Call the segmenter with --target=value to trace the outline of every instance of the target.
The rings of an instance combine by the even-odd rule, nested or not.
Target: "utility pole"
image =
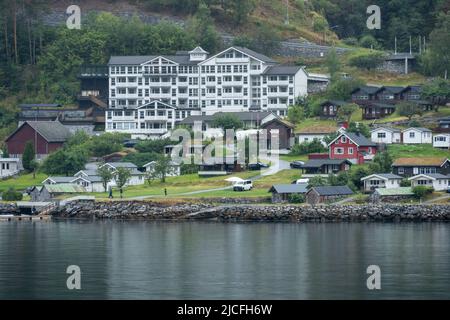
[[[285,24],[288,25],[289,25],[289,0],[286,0],[286,17]]]
[[[397,38],[395,35],[395,55],[397,55]]]
[[[422,35],[419,35],[419,54],[423,53],[422,52],[421,36]]]
[[[409,39],[410,53],[411,55],[412,53],[412,38],[410,35]]]

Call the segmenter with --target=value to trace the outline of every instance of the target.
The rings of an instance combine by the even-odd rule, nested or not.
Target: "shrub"
[[[300,144],[295,144],[291,149],[291,155],[303,155],[313,153],[322,153],[327,151],[327,150],[321,142],[317,139],[313,139],[313,141],[309,142],[304,142]]]
[[[301,194],[291,194],[288,199],[290,203],[304,203],[305,201],[305,196]]]
[[[3,192],[2,197],[3,200],[6,201],[20,201],[24,198],[23,197],[22,193],[16,191],[12,188],[9,188],[7,191]]]
[[[373,52],[369,53],[358,53],[349,58],[349,63],[350,65],[358,68],[365,69],[369,70],[374,69],[383,61],[383,54],[379,52]]]
[[[358,45],[358,41],[357,39],[353,37],[351,37],[343,39],[344,44],[352,46],[354,46]]]
[[[432,193],[434,191],[433,188],[424,186],[417,186],[412,189],[412,190],[416,199],[421,199],[427,195]]]
[[[378,41],[371,35],[366,35],[361,38],[360,38],[359,42],[360,46],[367,48],[377,49],[380,47]]]
[[[360,194],[355,197],[355,203],[359,204],[363,204],[367,202],[368,198],[368,197],[369,196]]]

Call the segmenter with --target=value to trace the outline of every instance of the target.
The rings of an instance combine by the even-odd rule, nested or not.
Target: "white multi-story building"
[[[192,115],[211,115],[217,112],[268,111],[281,116],[287,115],[288,106],[294,104],[296,98],[307,94],[308,75],[302,67],[277,65],[275,61],[263,55],[246,48],[238,47],[231,47],[215,55],[210,56],[202,48],[198,47],[189,52],[179,52],[175,55],[147,56],[112,56],[109,62],[109,106],[106,116],[106,131],[113,131],[129,133],[136,137],[156,137],[165,133],[185,118]]]

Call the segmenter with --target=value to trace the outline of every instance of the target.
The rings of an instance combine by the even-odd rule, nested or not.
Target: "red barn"
[[[5,141],[7,145],[10,156],[16,158],[21,158],[26,144],[29,140],[33,143],[36,153],[37,159],[42,159],[50,153],[62,147],[70,135],[70,131],[58,121],[26,121],[19,126]]]
[[[347,159],[356,164],[363,164],[367,160],[372,160],[375,155],[377,151],[377,145],[364,136],[360,134],[351,133],[343,132],[335,139],[328,145],[329,149],[329,159]]]

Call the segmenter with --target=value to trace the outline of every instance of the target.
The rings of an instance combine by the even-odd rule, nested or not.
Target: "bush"
[[[359,68],[364,69],[371,70],[376,68],[383,60],[383,54],[379,52],[373,52],[369,53],[359,53],[355,54],[349,58],[349,65]]]
[[[359,42],[360,46],[361,46],[365,48],[379,49],[380,46],[379,45],[378,41],[371,35],[366,35],[361,38],[360,38]]]
[[[431,194],[434,190],[433,188],[424,186],[417,186],[412,189],[412,190],[416,199],[423,199],[426,195]]]
[[[16,191],[12,188],[9,188],[7,191],[3,192],[2,197],[3,200],[6,201],[20,201],[24,198],[23,197],[22,193]]]
[[[358,45],[358,41],[357,39],[353,37],[351,37],[343,39],[344,44],[352,46],[354,46]]]
[[[309,142],[304,142],[300,144],[295,144],[291,149],[291,155],[303,155],[313,153],[322,153],[327,151],[327,149],[319,140],[315,138],[313,141]]]
[[[305,196],[302,194],[291,194],[289,197],[288,201],[291,203],[304,203],[305,201]]]
[[[360,194],[355,197],[355,203],[359,204],[363,204],[367,202],[368,198],[368,197],[369,196]]]

